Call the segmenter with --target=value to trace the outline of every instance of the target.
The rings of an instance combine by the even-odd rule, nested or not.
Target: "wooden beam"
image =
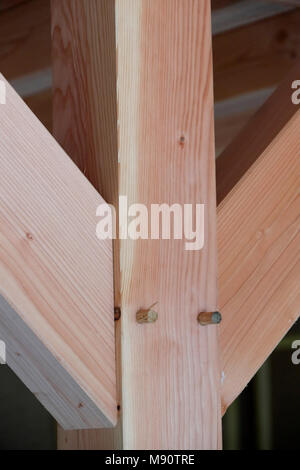
[[[213,100],[213,86],[211,44],[211,22],[209,2],[194,0],[150,0],[125,2],[118,0],[117,32],[118,70],[120,193],[128,195],[128,203],[139,201],[149,207],[153,203],[180,204],[202,202],[205,206],[205,246],[202,251],[186,252],[183,241],[168,241],[142,240],[135,242],[121,241],[121,251],[123,331],[122,355],[123,437],[125,449],[216,449],[221,445],[220,440],[218,341],[217,327],[200,328],[196,321],[199,311],[214,311],[217,306],[216,271],[216,250]],[[146,308],[156,302],[160,320],[154,325],[141,326],[136,323],[135,314],[141,308]],[[132,31],[128,36],[129,23]]]
[[[215,135],[216,155],[217,159],[238,135],[256,113],[260,107],[264,104],[274,91],[274,88],[268,88],[245,94],[229,99],[215,103]],[[222,187],[222,179],[220,179],[220,184]]]
[[[300,0],[269,0],[267,1],[277,2],[277,3],[293,5],[299,7],[300,5]]]
[[[22,98],[26,98],[33,95],[52,90],[52,75],[50,67],[49,69],[44,69],[29,75],[25,75],[10,81],[11,85]]]
[[[212,29],[214,35],[220,34],[246,25],[288,12],[295,9],[295,7],[291,5],[275,3],[263,0],[242,0],[226,7],[215,11],[212,20]]]
[[[88,182],[6,81],[6,104],[0,106],[0,272],[0,334],[7,347],[7,363],[65,429],[91,428],[115,425],[117,417],[113,312],[113,271],[111,242],[97,240],[96,235],[96,209],[104,201]]]
[[[267,19],[262,22],[255,23],[213,37],[214,71],[214,93],[216,102],[218,102],[248,93],[277,86],[284,80],[286,73],[299,61],[300,41],[299,27],[300,17],[300,10],[296,9],[290,12]]]
[[[15,7],[1,12],[0,17],[0,52],[1,72],[5,74],[6,78],[10,80],[50,67],[51,61],[50,0],[30,0],[21,3]]]
[[[223,100],[244,93],[252,92],[258,89],[276,86],[283,79],[286,68],[291,66],[297,59],[297,52],[299,48],[299,11],[293,10],[288,13],[277,15],[263,21],[249,24],[213,37],[215,84],[215,96],[217,101]],[[9,80],[19,78],[31,83],[33,88],[38,84],[34,79],[37,72],[48,72],[51,64],[50,13],[50,0],[29,0],[18,5],[10,11],[3,11],[0,16],[0,49],[1,71]],[[218,8],[214,14],[221,11],[219,7],[239,3],[228,0],[213,2],[213,6]],[[229,18],[228,26],[232,23]],[[40,54],[35,54],[38,49]],[[36,93],[41,92],[37,88]],[[231,47],[234,42],[235,48]]]
[[[216,164],[217,184],[217,199],[219,204],[238,182],[256,160],[263,153],[294,114],[297,110],[297,106],[293,104],[291,98],[293,90],[291,86],[294,80],[300,78],[300,60],[278,88],[267,101],[263,107],[259,110],[237,137],[224,151],[219,157]]]
[[[300,110],[291,101],[292,90],[291,85],[294,79],[299,77],[300,66],[298,65],[241,134],[220,157],[217,174],[219,201],[225,197],[218,209],[220,306],[223,316],[221,331],[221,344],[223,367],[222,406],[223,414],[232,402],[238,396],[299,316],[300,297],[299,292],[300,260],[300,212],[299,198],[300,176],[300,158],[298,140],[298,131],[300,123]],[[241,176],[243,178],[234,186]]]
[[[197,325],[198,311],[217,308],[216,278],[214,143],[210,10],[209,3],[196,0],[143,0],[117,1],[112,25],[117,25],[117,77],[113,82],[108,69],[101,66],[111,49],[115,29],[107,19],[101,23],[102,8],[114,3],[87,1],[53,1],[54,74],[56,97],[56,129],[64,142],[79,141],[84,156],[89,139],[78,138],[78,116],[89,117],[88,135],[93,144],[92,158],[85,170],[93,175],[91,168],[98,167],[100,185],[112,157],[114,163],[116,156],[114,151],[105,152],[107,133],[114,122],[110,121],[102,146],[99,135],[104,127],[107,115],[111,117],[117,104],[108,101],[107,88],[118,83],[119,161],[119,194],[128,196],[128,203],[139,202],[149,206],[155,202],[195,203],[201,201],[206,205],[205,230],[206,247],[200,252],[186,252],[182,241],[121,241],[121,290],[120,303],[122,314],[123,448],[128,449],[204,449],[220,447],[220,374],[218,362],[218,340],[217,327],[204,328]],[[59,434],[60,448],[96,448],[113,446],[100,431],[85,433]],[[136,323],[135,314],[141,308],[146,308],[156,302],[160,320],[155,324],[141,326]],[[96,93],[94,87],[103,93],[104,103]],[[80,163],[79,153],[75,149],[73,158]],[[96,85],[104,80],[103,90]],[[65,130],[59,131],[61,123]]]
[[[24,99],[24,100],[29,107],[41,122],[45,126],[49,132],[52,132],[52,113],[48,111],[52,109],[52,95],[51,90],[46,90],[28,97]]]
[[[27,0],[1,0],[0,7],[0,11],[3,11],[14,7]]]
[[[53,91],[53,128],[54,136],[89,180],[108,202],[118,208],[118,141],[117,118],[117,99],[115,2],[110,0],[63,0],[52,0],[51,8],[52,20]],[[117,429],[66,432],[58,427],[58,449],[122,449],[122,424],[119,416]],[[120,307],[120,283],[119,250],[118,242],[114,244],[114,289],[115,305]],[[119,320],[116,324],[116,351],[118,374],[118,403],[120,408],[121,400],[120,377],[121,323]]]
[[[231,190],[234,185],[251,165],[255,160],[258,156],[256,152],[254,155],[252,147],[246,146],[248,149],[243,146],[242,142],[247,142],[248,140],[247,136],[248,130],[246,130],[245,134],[242,134],[241,142],[234,144],[243,150],[239,154],[239,158],[234,159],[234,161],[230,161],[230,158],[227,163],[225,157],[224,161],[221,157],[217,162],[218,188],[219,200],[221,201],[225,194]],[[272,126],[275,131],[273,138],[278,131],[275,125],[274,128],[274,119],[273,104],[268,106],[270,112],[262,117],[262,122],[254,121],[253,129],[253,133],[255,133],[258,140],[258,136],[257,129],[264,127],[267,123],[268,127],[268,132],[258,135],[269,136],[270,138],[270,131],[272,131]],[[292,16],[286,15],[283,17],[277,18],[275,23],[275,20],[269,20],[268,24],[272,27],[272,32],[271,37],[273,38],[277,35],[276,31],[279,31],[281,27],[286,28],[290,30],[290,34],[294,37],[293,28]],[[103,432],[98,431],[98,436],[93,432],[81,432],[77,434],[81,435],[76,440],[77,443],[79,441],[83,446],[89,443],[93,446],[93,444],[100,442],[103,437]],[[238,169],[238,173],[232,178],[227,179],[230,174],[228,171],[231,168],[233,176],[235,172],[235,166],[238,161],[238,165],[245,165],[244,170]],[[222,123],[222,127],[226,128],[226,135],[228,133],[228,121],[234,121],[234,117],[226,117],[226,127]],[[298,72],[295,68],[295,72],[292,73],[289,81],[288,79],[288,83],[296,77],[300,76],[300,69]],[[259,37],[260,31],[258,28],[258,25],[252,25],[253,33]],[[217,106],[217,122],[221,122],[222,118],[220,114],[218,104]],[[225,155],[229,156],[232,154],[230,146],[224,154],[223,157],[224,159]],[[289,97],[290,91],[288,86],[288,92],[285,103],[288,104],[290,103]],[[222,142],[222,131],[216,142]],[[232,76],[236,76],[237,70],[230,72]],[[84,158],[84,146],[82,146],[82,158]],[[293,105],[290,108],[292,112],[296,109]],[[293,13],[295,20],[298,13],[294,12]],[[238,120],[239,121],[238,125],[240,125],[241,119],[239,115]],[[224,194],[224,186],[228,185],[226,190]],[[246,109],[245,119],[247,118],[248,114]],[[72,141],[75,148],[76,146],[75,140]],[[269,66],[269,69],[274,70],[273,66]],[[245,158],[241,158],[241,154],[243,154]],[[85,436],[90,435],[91,433],[91,438]],[[249,32],[245,31],[245,34],[249,34]],[[237,43],[241,44],[241,39]],[[279,117],[281,115],[281,111],[278,114]],[[216,80],[220,79],[219,75]],[[220,87],[217,83],[218,90]],[[102,161],[102,165],[106,162]],[[276,78],[278,74],[275,73]],[[66,129],[66,136],[68,133]],[[221,56],[221,50],[219,54]],[[234,124],[235,127],[238,124]],[[220,134],[217,132],[217,136]],[[250,381],[250,375],[248,379]],[[104,434],[108,432],[106,430]],[[106,442],[105,447],[107,444],[107,439]],[[264,29],[266,26],[264,24]],[[257,69],[257,66],[254,68]],[[261,114],[258,115],[262,116]],[[263,29],[260,30],[263,31]],[[102,140],[103,143],[103,137]]]

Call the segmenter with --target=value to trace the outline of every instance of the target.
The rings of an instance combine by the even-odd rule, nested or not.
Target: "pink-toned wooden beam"
[[[17,94],[0,75],[0,81],[6,85],[6,104],[0,104],[0,339],[6,343],[7,363],[65,429],[80,429],[115,426],[117,419],[114,324],[113,315],[113,265],[111,241],[99,241],[96,236],[96,208],[105,202]]]
[[[151,203],[202,203],[206,205],[205,218],[205,248],[198,252],[186,252],[183,241],[121,241],[116,257],[120,251],[121,277],[116,272],[116,282],[120,278],[119,304],[122,311],[122,374],[123,448],[128,449],[213,449],[221,446],[220,381],[218,350],[218,332],[216,326],[202,327],[197,323],[198,313],[203,310],[213,310],[217,308],[216,215],[214,161],[213,89],[211,46],[211,28],[210,3],[197,0],[123,0],[97,2],[93,0],[52,1],[52,27],[54,47],[54,114],[56,135],[73,157],[95,184],[105,185],[109,200],[114,200],[114,194],[127,195],[129,202],[143,203],[149,207]],[[114,436],[101,431],[59,434],[59,448],[96,448],[120,445]],[[151,305],[157,301],[158,321],[150,325],[139,325],[136,321],[136,312]],[[106,94],[110,86],[117,90],[118,102],[113,103],[114,93]],[[109,146],[107,138],[113,136],[119,148]],[[115,161],[119,167],[119,180],[115,186]],[[117,65],[115,77],[110,61],[113,56]],[[114,133],[118,121],[118,140]]]

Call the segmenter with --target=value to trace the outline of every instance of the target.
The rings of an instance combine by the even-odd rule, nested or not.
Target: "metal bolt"
[[[136,319],[139,324],[148,323],[155,323],[158,319],[158,314],[156,311],[152,310],[153,308],[156,304],[154,304],[148,309],[142,309],[138,311],[136,315]]]
[[[220,313],[218,312],[203,312],[198,314],[198,323],[202,325],[203,326],[218,324],[220,324],[222,320],[222,317]]]

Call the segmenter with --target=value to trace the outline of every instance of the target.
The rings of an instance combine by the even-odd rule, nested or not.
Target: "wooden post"
[[[0,74],[0,79],[5,85],[6,104],[0,104],[0,337],[6,343],[7,363],[65,429],[79,429],[115,426],[117,419],[114,328],[113,323],[113,273],[112,244],[110,240],[98,240],[96,236],[96,209],[104,201],[16,93]]]
[[[213,94],[210,2],[194,0],[119,0],[115,2],[90,0],[52,1],[52,24],[54,56],[54,107],[55,135],[95,184],[108,184],[110,195],[101,192],[109,200],[115,200],[114,194],[128,196],[128,203],[144,203],[150,211],[151,204],[205,204],[205,243],[202,251],[185,251],[185,240],[120,240],[120,255],[121,277],[116,272],[116,286],[120,285],[120,296],[116,295],[122,314],[122,377],[123,449],[215,449],[221,446],[220,375],[218,353],[218,326],[200,326],[196,320],[200,312],[217,310],[216,213],[214,150]],[[60,433],[60,448],[100,448],[107,440],[100,431],[72,435]],[[158,317],[155,323],[141,325],[136,320],[136,313],[154,304]],[[117,156],[119,167],[119,181],[115,181]],[[115,132],[118,119],[118,148],[113,147],[117,142]],[[115,51],[116,75],[111,61]],[[112,47],[115,30],[117,39],[114,51]],[[113,86],[117,93],[117,103]]]

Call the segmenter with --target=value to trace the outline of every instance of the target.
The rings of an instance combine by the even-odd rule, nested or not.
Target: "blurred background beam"
[[[212,19],[212,30],[214,35],[220,34],[231,30],[257,21],[288,12],[294,9],[295,7],[291,5],[280,5],[280,4],[262,0],[243,0],[238,2],[233,2],[233,4],[214,12]]]
[[[218,201],[219,261],[220,308],[223,315],[223,321],[221,325],[221,348],[223,355],[223,365],[224,379],[222,389],[223,413],[241,392],[250,380],[299,317],[300,295],[298,286],[300,274],[300,216],[299,193],[300,159],[297,131],[300,120],[300,110],[291,102],[291,79],[297,71],[293,71],[241,133],[217,160]]]

